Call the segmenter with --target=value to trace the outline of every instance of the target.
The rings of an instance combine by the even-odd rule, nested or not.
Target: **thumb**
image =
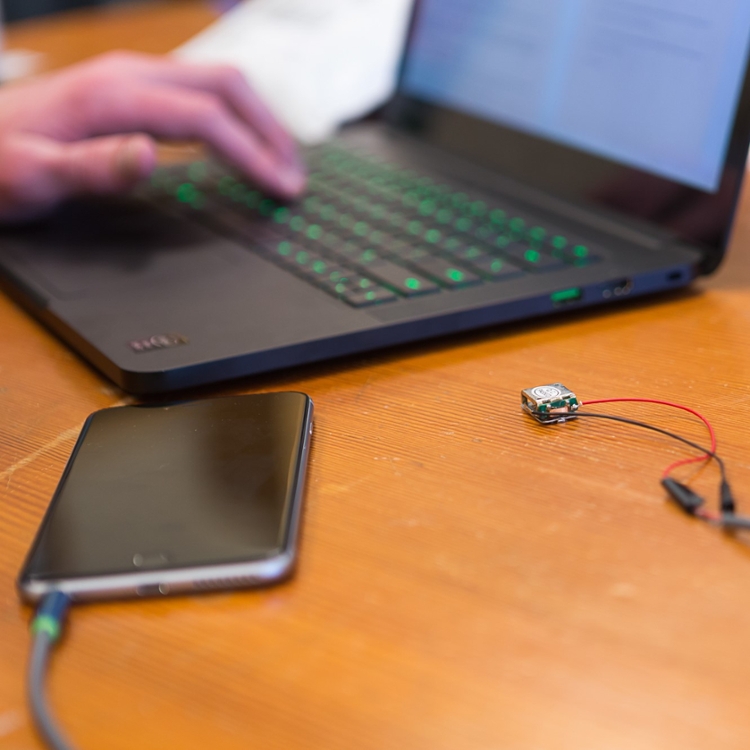
[[[149,136],[137,134],[100,137],[72,143],[58,143],[48,156],[48,174],[58,191],[58,199],[82,193],[114,193],[126,190],[150,174],[156,164],[156,145]]]
[[[83,193],[114,193],[126,190],[150,174],[156,164],[156,144],[146,135],[125,135],[100,137],[72,143],[62,143],[32,134],[15,134],[11,137],[0,138],[0,219],[21,219],[40,214],[66,198]]]

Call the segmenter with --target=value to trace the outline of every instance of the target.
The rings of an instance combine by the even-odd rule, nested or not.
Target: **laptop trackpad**
[[[112,199],[108,200],[88,200],[66,204],[49,217],[29,225],[7,229],[0,234],[0,242],[11,251],[14,263],[22,266],[24,271],[53,296],[64,299],[98,296],[104,291],[136,285],[142,287],[182,278],[204,278],[239,262],[231,246],[200,225],[172,217],[141,201]]]

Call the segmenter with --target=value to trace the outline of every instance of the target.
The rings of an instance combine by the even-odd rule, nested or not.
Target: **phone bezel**
[[[311,441],[314,407],[311,398],[306,394],[300,393],[305,399],[293,490],[286,519],[286,531],[284,544],[277,553],[262,559],[178,567],[166,567],[157,570],[115,573],[99,575],[65,576],[58,578],[37,578],[29,575],[28,568],[44,527],[48,523],[65,480],[85,439],[88,426],[98,412],[94,412],[87,418],[29,550],[16,582],[21,599],[29,603],[35,603],[53,591],[63,592],[75,601],[84,601],[193,593],[265,586],[280,582],[290,576],[296,564],[299,533],[307,466]]]

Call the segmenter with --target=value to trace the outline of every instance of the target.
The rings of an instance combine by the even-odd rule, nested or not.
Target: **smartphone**
[[[18,589],[25,600],[34,602],[55,589],[76,600],[155,595],[266,585],[289,576],[295,564],[305,470],[312,431],[313,404],[307,394],[285,392],[217,398],[171,405],[114,407],[95,412],[86,422],[18,578]]]

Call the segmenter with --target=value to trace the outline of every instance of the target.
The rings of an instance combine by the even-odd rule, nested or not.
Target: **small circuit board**
[[[552,424],[562,422],[572,418],[580,404],[575,394],[560,383],[556,383],[525,389],[521,392],[521,399],[522,409],[539,422],[545,424]]]

